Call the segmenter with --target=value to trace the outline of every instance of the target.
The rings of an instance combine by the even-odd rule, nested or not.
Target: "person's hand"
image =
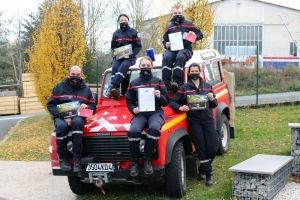
[[[72,122],[71,118],[67,118],[63,120],[68,124],[66,125],[71,126],[71,122]]]
[[[194,35],[196,35],[193,31],[189,31],[188,33]]]
[[[182,111],[186,112],[189,111],[189,107],[186,105],[184,105],[180,107],[179,110]]]
[[[115,56],[119,53],[116,52],[114,52],[113,55]]]
[[[154,90],[154,93],[157,98],[160,99],[160,90]]]
[[[126,59],[128,59],[130,57],[127,55],[123,57]]]
[[[170,42],[166,42],[166,44],[165,44],[168,49],[171,45],[171,43]]]
[[[80,111],[86,108],[87,108],[89,107],[85,104],[83,103],[81,104],[79,110],[80,108]]]
[[[207,94],[208,99],[211,101],[215,100],[214,99],[213,92],[212,94],[211,92]]]
[[[134,114],[138,114],[140,111],[138,107],[137,107],[133,109]]]

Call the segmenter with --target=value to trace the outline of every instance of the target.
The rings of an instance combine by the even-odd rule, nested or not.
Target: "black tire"
[[[221,117],[221,123],[217,125],[218,131],[218,149],[217,153],[218,155],[222,155],[228,152],[230,144],[230,134],[229,123],[227,118],[226,115],[222,114]]]
[[[83,183],[81,178],[76,176],[68,176],[68,180],[69,186],[72,192],[77,195],[86,195],[84,194],[88,193],[90,184],[86,183]]]
[[[184,196],[186,192],[186,170],[185,153],[184,148],[181,142],[177,142],[174,146],[172,153],[172,155],[171,162],[166,165],[165,180],[166,178],[166,191],[170,198],[171,197],[180,198]]]

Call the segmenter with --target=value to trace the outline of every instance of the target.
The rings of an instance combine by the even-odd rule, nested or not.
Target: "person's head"
[[[80,67],[75,65],[76,66],[73,66],[69,68],[69,72],[68,76],[69,80],[72,85],[76,85],[80,83],[82,75],[82,71]]]
[[[180,6],[175,6],[172,11],[172,20],[177,23],[181,23],[184,19],[184,12],[182,7]]]
[[[120,26],[120,29],[126,29],[128,26],[129,21],[129,17],[125,14],[120,14],[118,18],[118,22]]]
[[[200,78],[201,68],[199,64],[197,63],[193,63],[189,65],[188,72],[188,77],[192,80],[196,80]]]
[[[144,75],[149,76],[151,73],[151,71],[153,67],[153,63],[151,59],[152,58],[150,58],[146,56],[142,58],[141,59],[139,65],[140,70],[142,75]]]

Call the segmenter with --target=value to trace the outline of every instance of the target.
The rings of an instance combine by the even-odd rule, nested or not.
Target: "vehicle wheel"
[[[91,184],[84,183],[82,182],[80,177],[74,176],[68,176],[68,180],[69,186],[72,192],[77,195],[85,195],[89,190],[89,185]]]
[[[221,122],[222,123],[218,124],[218,149],[217,153],[218,155],[222,155],[228,152],[230,144],[230,134],[229,123],[227,118],[226,115],[222,114],[221,117]]]
[[[186,192],[186,170],[185,153],[184,148],[181,142],[177,142],[174,146],[174,148],[172,152],[172,155],[171,162],[166,165],[165,180],[166,178],[166,191],[170,198],[171,197],[179,198],[184,196]]]

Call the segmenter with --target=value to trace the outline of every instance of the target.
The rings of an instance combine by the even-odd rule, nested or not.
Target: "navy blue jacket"
[[[52,114],[53,118],[60,118],[57,106],[59,104],[66,103],[74,101],[79,101],[80,104],[84,103],[84,104],[88,105],[88,108],[93,110],[95,113],[96,107],[94,98],[90,89],[85,83],[82,79],[80,84],[74,87],[70,83],[68,78],[65,79],[65,80],[57,84],[53,89],[50,98],[47,103],[47,107],[50,113]]]
[[[209,93],[209,92],[213,93],[214,97],[213,101],[208,100],[209,104],[209,105],[208,109],[200,110],[190,110],[187,112],[188,122],[205,123],[213,121],[214,121],[214,117],[213,113],[212,108],[216,108],[218,104],[216,99],[215,98],[215,94],[212,89],[212,86],[208,83],[204,82],[201,77],[200,79],[200,83],[198,88],[196,88],[195,84],[191,81],[190,80],[185,84],[181,86],[170,100],[169,105],[173,110],[178,111],[180,107],[180,103],[187,105],[187,95],[205,95]]]
[[[130,44],[132,45],[132,48],[133,54],[128,57],[132,58],[136,58],[136,56],[140,51],[142,47],[141,40],[139,33],[134,29],[128,26],[124,31],[120,29],[116,30],[113,34],[112,40],[111,43],[111,49],[113,53],[114,51],[114,49]]]
[[[167,106],[169,101],[169,98],[165,85],[161,79],[157,77],[150,75],[147,77],[140,75],[139,77],[131,81],[128,87],[126,94],[126,101],[128,109],[132,114],[134,114],[133,109],[137,107],[138,107],[138,88],[145,88],[154,87],[154,90],[160,90],[161,94],[159,100],[155,95],[155,110],[162,110],[161,106]]]
[[[167,48],[165,44],[170,41],[169,40],[168,34],[177,32],[181,32],[183,34],[184,32],[188,33],[189,31],[193,31],[196,35],[197,36],[196,40],[200,40],[203,38],[203,34],[201,33],[200,29],[196,27],[193,23],[193,22],[187,20],[183,20],[183,22],[179,24],[175,23],[172,19],[169,24],[167,26],[165,30],[165,32],[163,36],[163,44],[166,50]],[[185,49],[189,49],[191,52],[192,50],[192,43],[189,41],[183,39],[184,50]]]

